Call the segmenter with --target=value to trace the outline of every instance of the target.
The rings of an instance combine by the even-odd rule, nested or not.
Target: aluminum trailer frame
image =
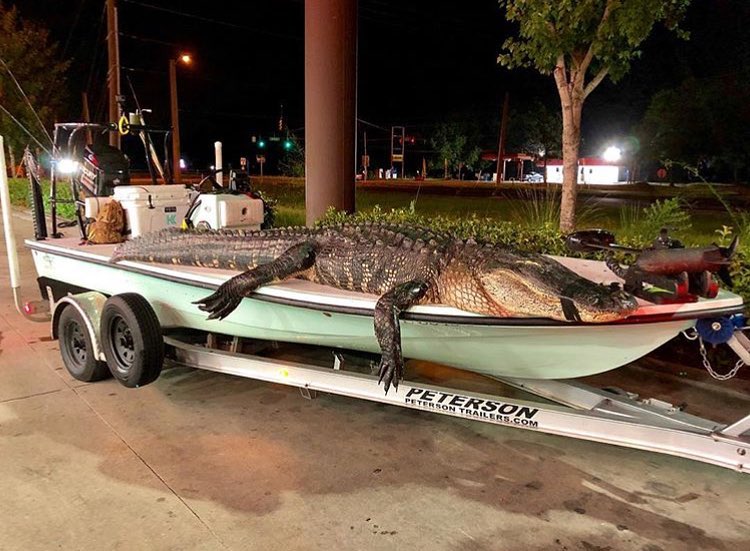
[[[174,336],[165,336],[165,344],[173,348],[175,361],[184,366],[297,387],[306,398],[313,398],[318,391],[514,428],[518,428],[660,453],[699,461],[750,474],[750,414],[732,424],[726,425],[691,415],[667,403],[651,399],[640,400],[633,394],[618,394],[593,388],[575,381],[568,381],[497,378],[500,382],[556,403],[549,404],[407,381],[401,382],[396,392],[385,393],[374,376],[347,371],[338,355],[330,368],[215,349],[182,340]]]

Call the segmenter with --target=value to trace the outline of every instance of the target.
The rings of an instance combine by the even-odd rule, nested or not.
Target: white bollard
[[[222,151],[222,142],[216,141],[214,145],[215,149],[215,170],[220,171],[216,173],[216,179],[219,185],[223,186],[223,172],[219,170],[223,168]]]

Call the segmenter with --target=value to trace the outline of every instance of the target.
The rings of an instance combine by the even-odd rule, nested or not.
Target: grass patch
[[[28,179],[19,179],[9,179],[9,193],[12,205],[28,208],[31,208],[30,187]],[[70,220],[75,219],[75,206],[71,203],[66,203],[58,202],[57,207],[57,213],[59,218]],[[58,184],[57,192],[58,201],[68,201],[73,199],[72,192],[70,185],[66,182]],[[50,182],[45,180],[41,184],[45,212],[50,213]]]

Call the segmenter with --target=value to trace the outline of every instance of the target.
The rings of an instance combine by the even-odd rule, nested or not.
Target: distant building
[[[523,181],[526,174],[534,171],[534,157],[524,153],[504,153],[501,166],[502,175],[506,181]],[[497,163],[498,151],[486,150],[481,153],[480,159],[484,161],[489,161]],[[493,170],[492,177],[492,181],[497,181],[497,174]]]
[[[628,179],[626,167],[620,164],[605,161],[597,157],[585,157],[579,158],[578,165],[578,184],[603,185],[608,185],[622,183],[626,183]],[[563,183],[563,161],[560,159],[548,159],[546,167],[546,178],[548,183]]]

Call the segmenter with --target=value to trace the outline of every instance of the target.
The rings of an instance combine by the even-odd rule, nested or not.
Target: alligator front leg
[[[209,313],[208,319],[223,319],[236,309],[243,297],[248,296],[259,287],[268,283],[285,279],[305,271],[313,266],[315,261],[315,249],[313,243],[303,242],[291,247],[270,263],[260,265],[230,279],[224,283],[211,295],[195,302],[201,310]]]
[[[428,283],[423,280],[414,280],[399,285],[391,289],[381,296],[376,304],[374,316],[375,333],[380,346],[382,355],[379,367],[379,383],[384,382],[386,394],[392,382],[394,388],[398,388],[399,381],[403,378],[404,362],[402,355],[399,316],[404,309],[419,302],[425,295],[429,287]]]

